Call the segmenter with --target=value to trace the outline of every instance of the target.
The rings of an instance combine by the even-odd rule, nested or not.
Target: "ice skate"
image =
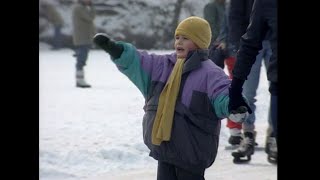
[[[266,144],[266,148],[265,150],[268,155],[267,159],[268,161],[269,162],[273,164],[277,164],[277,147],[276,138],[274,137],[268,137],[267,143]]]
[[[239,148],[234,152],[232,152],[232,156],[234,157],[233,162],[237,164],[248,162],[251,160],[251,155],[255,154],[254,153],[254,149],[255,141],[254,133],[250,132],[245,132],[244,135],[244,137],[240,144]],[[247,157],[246,159],[244,158]]]

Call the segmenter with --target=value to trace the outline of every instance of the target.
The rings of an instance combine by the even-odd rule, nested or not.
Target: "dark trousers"
[[[157,180],[205,180],[204,175],[204,169],[202,174],[195,174],[188,171],[175,166],[171,164],[159,161],[158,161]]]
[[[90,47],[90,45],[80,45],[75,47],[75,55],[74,55],[76,58],[76,70],[83,70],[83,68],[86,64],[87,58],[88,58],[88,54]]]
[[[53,45],[53,49],[57,49],[61,48],[62,44],[62,37],[61,30],[61,26],[57,26],[55,27],[54,28],[54,32]]]
[[[269,89],[269,90],[271,94],[271,116],[273,131],[272,135],[276,137],[277,140],[277,125],[278,109],[278,84],[274,82],[271,82]]]

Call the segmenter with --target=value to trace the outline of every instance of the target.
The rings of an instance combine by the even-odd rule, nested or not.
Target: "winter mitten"
[[[124,49],[122,45],[118,44],[117,44],[112,40],[106,34],[102,33],[98,33],[94,36],[93,40],[95,44],[104,50],[108,53],[109,53],[112,58],[114,59],[118,59],[121,55]]]
[[[244,80],[239,79],[235,77],[234,76],[231,85],[229,89],[229,103],[228,108],[230,113],[233,114],[237,114],[242,111],[247,110],[251,115],[252,111],[250,107],[249,107],[244,98],[242,95],[242,87],[244,83]],[[241,107],[245,107],[246,108],[241,108]]]

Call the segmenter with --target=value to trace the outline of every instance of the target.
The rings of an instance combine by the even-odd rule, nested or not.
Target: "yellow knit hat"
[[[204,49],[208,49],[209,46],[211,41],[211,29],[209,23],[204,19],[196,16],[192,16],[187,18],[180,22],[175,31],[175,36],[178,35],[183,35],[194,42],[199,48]]]

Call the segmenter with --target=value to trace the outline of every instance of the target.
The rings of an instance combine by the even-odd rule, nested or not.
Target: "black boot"
[[[276,138],[274,137],[268,137],[268,140],[267,140],[265,152],[268,154],[268,158],[267,158],[269,162],[273,164],[277,164],[277,145]]]
[[[232,152],[232,155],[234,158],[233,162],[236,163],[240,163],[247,162],[251,160],[251,155],[255,154],[254,153],[255,139],[254,133],[250,132],[245,132],[244,135],[244,137],[240,144],[239,148],[234,152]],[[247,159],[242,159],[240,158],[247,157]]]

